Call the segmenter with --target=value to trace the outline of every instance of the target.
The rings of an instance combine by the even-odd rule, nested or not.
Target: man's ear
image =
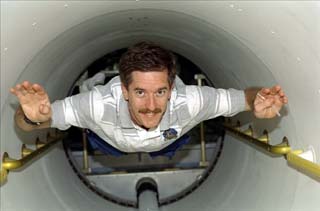
[[[123,83],[121,83],[121,87],[123,95],[125,100],[128,100],[129,97],[128,94],[129,96],[128,91],[127,89]]]

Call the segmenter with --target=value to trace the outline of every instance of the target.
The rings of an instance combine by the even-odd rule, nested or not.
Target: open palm
[[[271,88],[264,88],[258,92],[257,96],[254,101],[254,113],[257,118],[272,118],[276,116],[277,114],[280,115],[279,112],[283,106],[284,105],[288,103],[288,99],[287,97],[284,93],[282,89],[282,88],[278,85]]]
[[[22,82],[24,83],[18,84],[13,88],[10,89],[11,93],[17,96],[21,105],[23,111],[27,118],[35,122],[43,122],[48,121],[51,117],[52,114],[50,101],[48,95],[45,91],[40,85],[36,84],[30,84],[30,82],[26,81]]]

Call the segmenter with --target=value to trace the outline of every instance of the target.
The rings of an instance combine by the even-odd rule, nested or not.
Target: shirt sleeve
[[[61,130],[66,130],[71,126],[75,126],[83,128],[91,128],[93,129],[97,127],[96,122],[99,122],[103,113],[103,109],[102,100],[101,94],[95,89],[94,90],[69,97],[65,98],[64,100],[60,100],[56,101],[51,105],[52,109],[52,120],[51,127],[57,128]]]
[[[216,89],[212,87],[204,86],[198,87],[200,86],[186,86],[186,93],[189,111],[191,115],[195,120],[200,122],[205,120],[214,118],[218,116],[232,116],[240,112],[245,111],[245,95],[243,90],[229,89]]]

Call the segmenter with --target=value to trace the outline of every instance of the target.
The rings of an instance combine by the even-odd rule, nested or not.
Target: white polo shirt
[[[232,89],[217,89],[205,86],[187,86],[182,82],[180,78],[176,77],[173,90],[165,112],[158,127],[152,131],[148,131],[136,125],[131,121],[127,101],[123,98],[119,76],[116,76],[105,85],[93,87],[93,90],[69,97],[62,100],[55,101],[52,105],[52,111],[53,113],[51,126],[63,130],[67,130],[71,125],[90,129],[109,144],[123,152],[149,152],[158,151],[171,144],[180,137],[202,121],[214,118],[218,116],[232,116],[240,112],[245,110],[245,98],[244,91]],[[177,132],[177,136],[169,140],[162,134],[169,129],[173,129]]]

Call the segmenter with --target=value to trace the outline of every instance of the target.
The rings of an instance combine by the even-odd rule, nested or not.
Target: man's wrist
[[[245,90],[246,104],[246,110],[250,110],[253,111],[254,109],[254,101],[258,92],[259,92],[260,89],[261,91],[261,87],[251,87],[253,88],[249,88]]]
[[[41,122],[34,122],[29,119],[28,118],[25,114],[22,115],[24,116],[23,119],[25,122],[26,123],[30,125],[38,126],[42,124]]]

